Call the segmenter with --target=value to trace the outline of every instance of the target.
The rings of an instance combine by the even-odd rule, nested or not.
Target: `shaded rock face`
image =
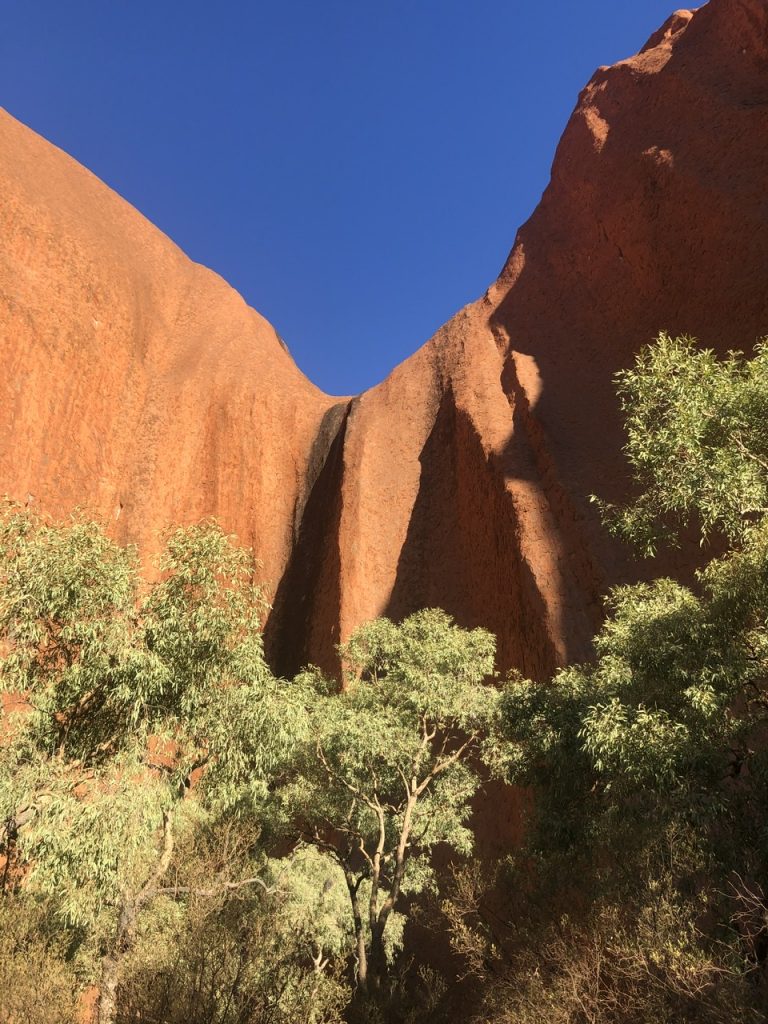
[[[690,333],[718,348],[749,347],[768,331],[768,7],[763,0],[712,0],[703,9],[675,13],[636,57],[598,71],[582,93],[557,151],[550,183],[535,214],[520,231],[501,275],[483,298],[463,310],[380,385],[351,400],[325,396],[302,376],[270,326],[215,274],[189,261],[174,245],[86,170],[5,114],[0,115],[0,490],[60,515],[81,504],[103,515],[118,538],[137,541],[149,558],[166,527],[214,514],[261,558],[273,601],[265,638],[274,665],[288,674],[310,660],[335,670],[335,645],[364,620],[386,613],[398,618],[424,605],[442,605],[465,626],[485,625],[499,636],[499,663],[542,678],[557,664],[587,655],[606,587],[643,571],[602,532],[587,496],[594,491],[612,500],[626,493],[621,431],[612,378],[659,329]],[[691,557],[685,551],[663,568],[680,572]]]

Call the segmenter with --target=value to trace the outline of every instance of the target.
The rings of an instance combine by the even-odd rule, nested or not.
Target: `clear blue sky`
[[[555,146],[580,90],[596,67],[634,53],[674,8],[670,0],[551,0],[541,5],[515,0],[3,0],[0,36],[0,105],[81,161],[173,238],[191,257],[217,270],[274,324],[309,377],[331,393],[354,393],[379,381],[460,307],[483,292],[502,266],[518,226],[529,216],[547,182]]]

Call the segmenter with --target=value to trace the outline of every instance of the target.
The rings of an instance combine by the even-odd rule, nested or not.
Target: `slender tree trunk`
[[[390,890],[377,914],[371,916],[371,946],[368,960],[369,990],[378,990],[386,977],[387,969],[384,936],[388,920],[397,903],[406,866],[413,813],[418,801],[416,779],[414,778],[405,811],[398,845],[395,856],[395,869]]]
[[[382,984],[385,978],[387,970],[386,956],[383,939],[384,935],[384,924],[378,920],[372,932],[368,961],[369,981],[369,990],[372,992],[380,990]]]
[[[112,949],[102,959],[101,967],[100,990],[97,1014],[97,1024],[114,1024],[117,1012],[117,991],[122,961],[132,947],[135,940],[136,922],[140,912],[156,893],[156,886],[169,867],[174,844],[171,815],[167,810],[163,816],[163,841],[154,870],[134,899],[124,894],[120,909]]]
[[[365,942],[365,937],[361,926],[359,932],[357,933],[356,952],[358,964],[357,975],[357,982],[359,990],[366,995],[369,993],[368,958]],[[356,921],[356,929],[358,922]]]
[[[99,998],[97,1005],[97,1024],[114,1024],[117,1011],[117,990],[120,974],[120,967],[124,956],[130,949],[133,943],[136,916],[138,908],[136,901],[124,896],[121,905],[112,949],[102,959]]]
[[[364,995],[368,995],[368,959],[365,941],[365,936],[359,902],[357,885],[350,871],[345,868],[345,875],[350,896],[352,908],[356,942],[357,970],[357,983],[359,991]]]
[[[100,989],[97,1007],[97,1016],[98,1024],[115,1024],[117,1009],[117,990],[119,975],[119,960],[117,956],[108,955],[103,958],[102,963],[99,987]]]

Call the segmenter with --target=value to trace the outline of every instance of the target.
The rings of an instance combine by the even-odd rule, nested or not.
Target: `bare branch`
[[[472,732],[464,743],[459,746],[454,752],[442,761],[437,764],[419,786],[415,794],[419,796],[426,790],[432,781],[447,769],[461,760],[465,753],[475,742],[478,736],[477,732]]]
[[[739,433],[737,431],[731,435],[734,444],[745,457],[758,464],[764,471],[768,472],[768,462],[750,450],[743,441]],[[753,510],[756,511],[765,511],[763,510]]]
[[[286,891],[274,886],[268,886],[264,880],[256,875],[236,882],[228,881],[219,882],[217,886],[210,888],[200,888],[192,886],[171,886],[159,888],[153,891],[158,894],[168,894],[173,895],[190,894],[208,897],[212,897],[224,892],[236,891],[245,887],[256,885],[261,887],[266,895],[272,895],[276,894],[287,895]]]

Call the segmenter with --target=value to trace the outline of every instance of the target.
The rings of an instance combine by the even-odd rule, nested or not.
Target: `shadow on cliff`
[[[279,584],[264,631],[265,650],[270,667],[281,676],[291,677],[311,661],[329,674],[338,675],[339,661],[335,648],[339,641],[339,629],[341,593],[341,563],[339,545],[339,534],[342,498],[343,450],[351,402],[328,409],[316,439],[307,472],[310,481],[314,475],[304,506],[296,511],[294,528],[296,536],[288,564]]]
[[[762,4],[721,2],[700,7],[665,60],[634,70],[626,63],[598,71],[579,102],[557,149],[551,180],[536,211],[520,231],[501,279],[507,288],[489,322],[508,358],[501,384],[512,402],[517,401],[515,431],[503,460],[507,476],[520,458],[519,437],[525,433],[534,468],[521,474],[540,483],[562,539],[568,607],[573,610],[570,631],[575,640],[595,622],[596,594],[614,585],[667,573],[688,582],[703,557],[692,532],[678,549],[646,562],[610,536],[587,497],[594,492],[608,502],[622,503],[633,491],[623,447],[626,440],[613,375],[633,364],[635,353],[660,333],[689,334],[721,354],[732,348],[748,349],[768,331],[768,295],[763,285],[768,246],[763,230],[766,212],[763,168],[768,154],[765,14]],[[516,380],[515,353],[523,353],[535,362],[541,386],[534,408],[525,409],[526,393]],[[578,604],[594,606],[582,623],[578,621]],[[756,51],[748,60],[746,42]]]
[[[555,655],[547,634],[541,597],[519,545],[519,534],[515,511],[498,464],[487,457],[470,417],[457,407],[451,390],[444,392],[435,422],[420,454],[421,475],[419,489],[397,565],[396,580],[384,613],[396,621],[424,607],[441,607],[466,628],[485,626],[497,635],[497,663],[503,670],[514,665],[533,677],[545,677],[553,667]]]

